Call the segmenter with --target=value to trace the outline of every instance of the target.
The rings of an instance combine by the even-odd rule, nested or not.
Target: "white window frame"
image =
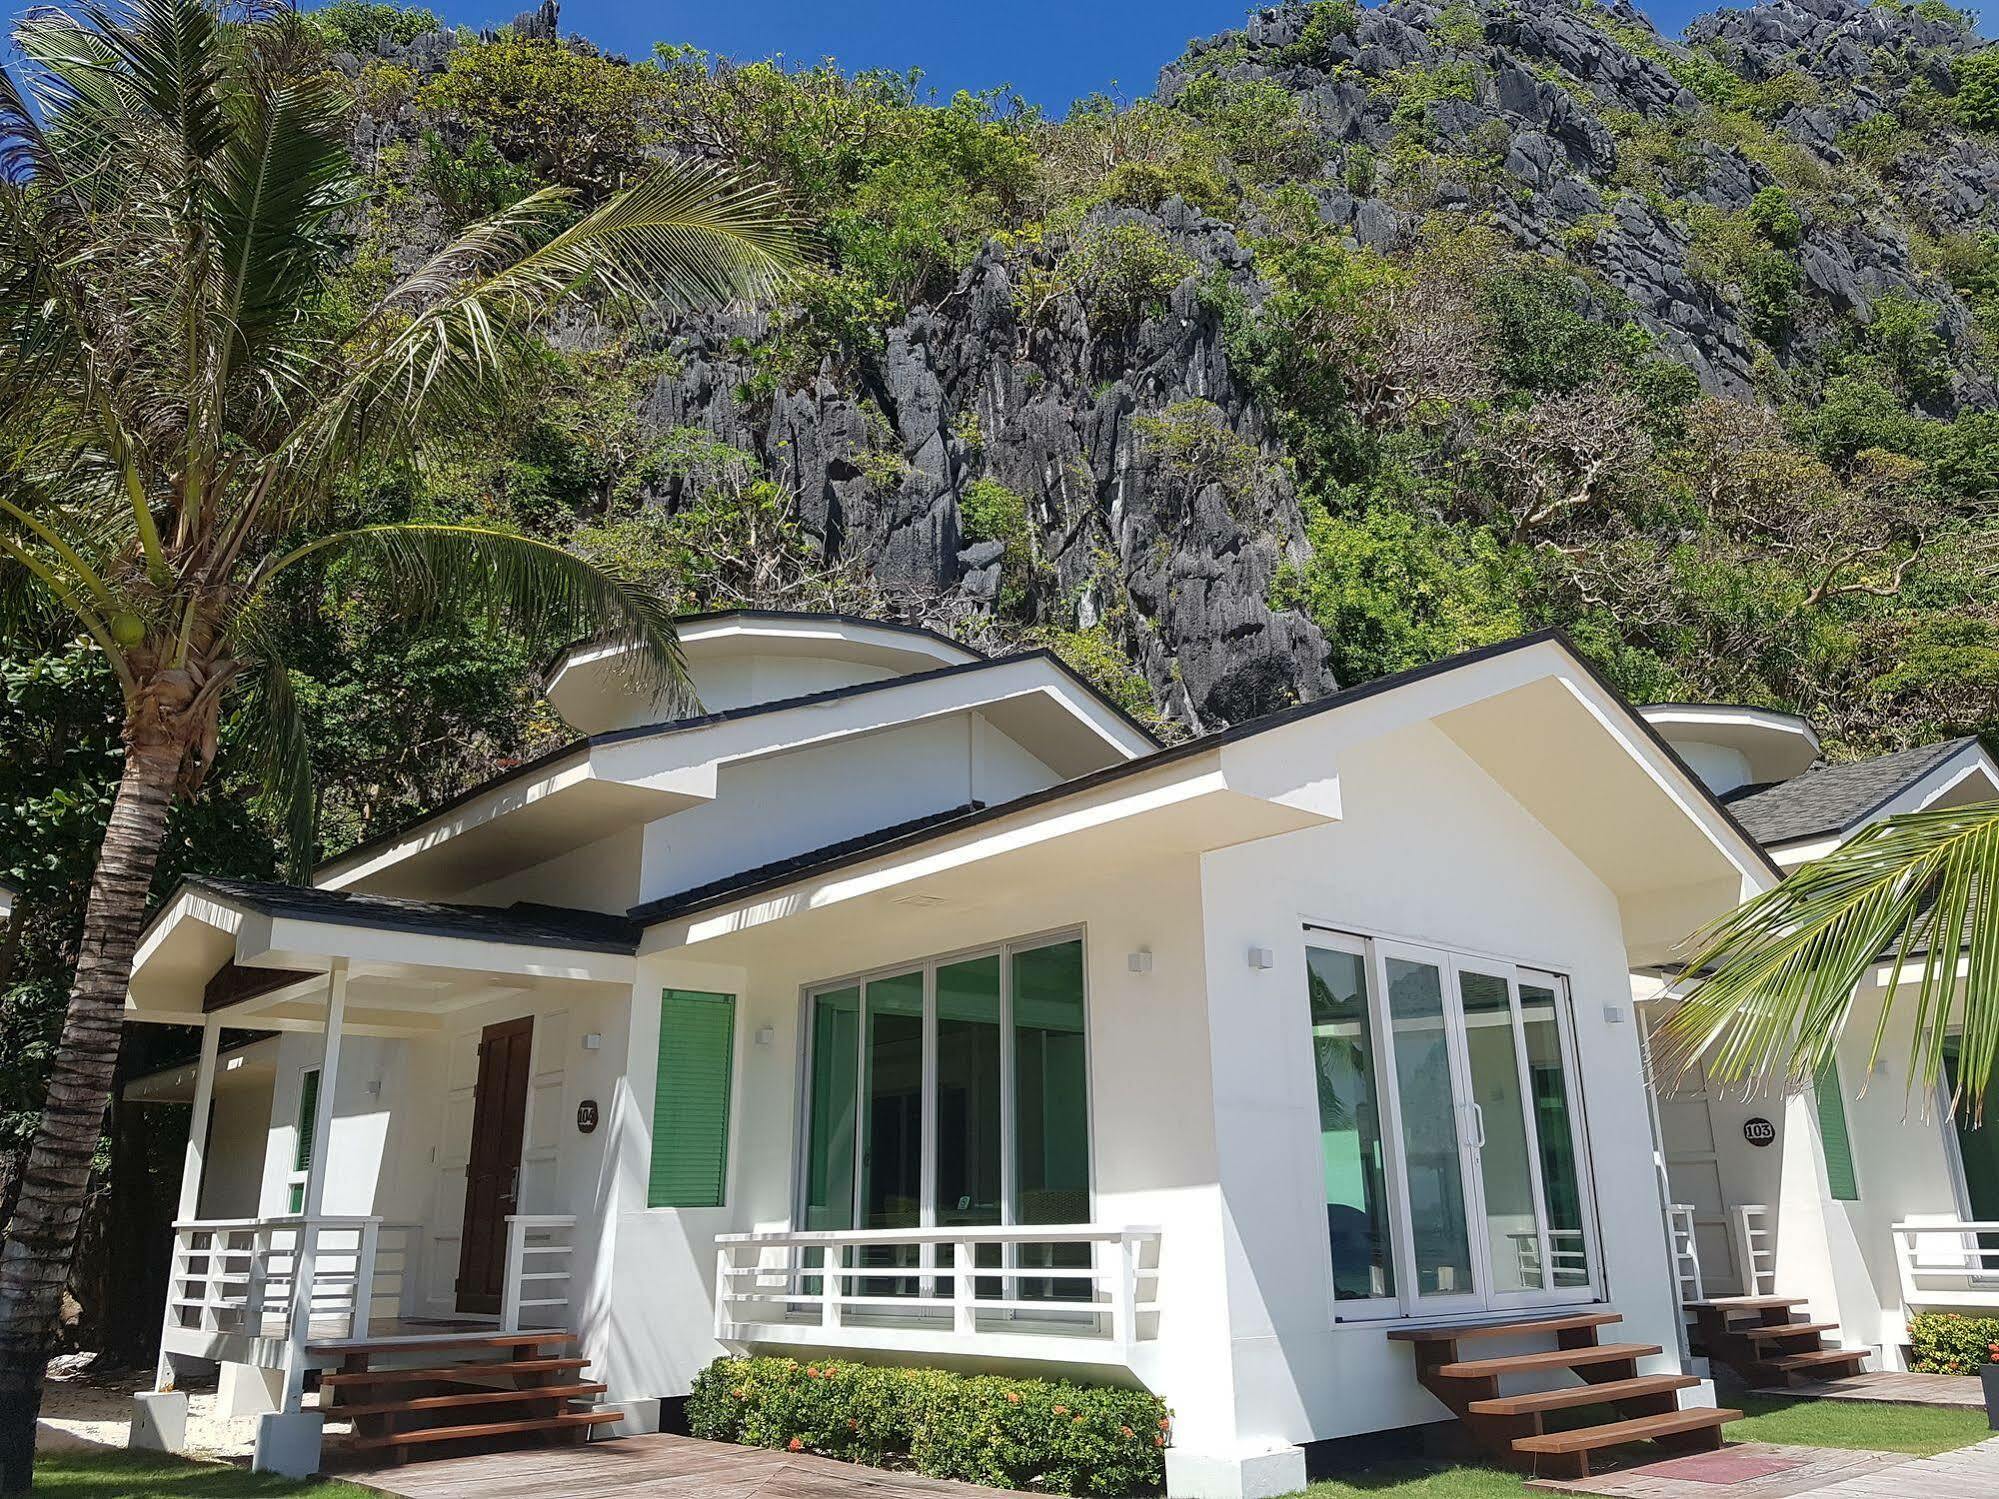
[[[857,1111],[866,1100],[866,987],[869,982],[918,972],[922,974],[924,1094],[921,1105],[920,1227],[935,1227],[937,1136],[937,973],[940,968],[989,955],[1000,959],[1001,1165],[1001,1226],[1014,1226],[1018,1221],[1016,1152],[1013,955],[1074,941],[1079,944],[1083,976],[1083,1027],[1086,1092],[1084,1115],[1089,1221],[1095,1221],[1098,1161],[1095,1134],[1095,1095],[1087,930],[1075,926],[1003,939],[814,982],[800,988],[799,1105],[794,1142],[792,1210],[794,1225],[805,1221],[811,1143],[814,1007],[819,996],[851,987],[861,989],[857,1069]],[[859,1226],[865,1181],[863,1121],[856,1117],[852,1221]]]
[[[1307,917],[1301,922],[1300,969],[1305,970],[1305,948],[1320,947],[1363,956],[1368,987],[1372,1057],[1378,1112],[1385,1145],[1384,1176],[1390,1204],[1390,1251],[1397,1285],[1394,1297],[1336,1299],[1328,1263],[1326,1290],[1332,1324],[1398,1319],[1420,1321],[1504,1313],[1513,1309],[1592,1304],[1605,1300],[1607,1281],[1596,1202],[1596,1181],[1583,1093],[1572,981],[1563,968],[1420,938],[1364,931]],[[1461,965],[1475,972],[1503,971],[1508,977],[1524,1109],[1531,1104],[1518,992],[1522,979],[1550,982],[1556,991],[1556,1016],[1577,1169],[1590,1276],[1586,1285],[1555,1287],[1552,1262],[1544,1259],[1546,1285],[1539,1291],[1496,1293],[1487,1285],[1458,1296],[1417,1295],[1412,1210],[1404,1157],[1400,1089],[1392,1067],[1385,962],[1392,954],[1440,964],[1447,1016],[1451,1011]],[[1529,1160],[1542,1216],[1547,1202],[1540,1180],[1541,1159],[1537,1134]],[[1474,1155],[1464,1148],[1462,1121],[1458,1128],[1466,1173],[1474,1169]],[[1482,1203],[1482,1184],[1461,1183],[1469,1198]],[[1486,1248],[1471,1245],[1475,1276]],[[1468,1233],[1485,1231],[1483,1222],[1468,1222]],[[1526,1123],[1539,1130],[1531,1112]]]

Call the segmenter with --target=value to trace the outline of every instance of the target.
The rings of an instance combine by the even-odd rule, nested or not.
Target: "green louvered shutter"
[[[1831,1195],[1836,1201],[1858,1201],[1859,1194],[1843,1100],[1836,1063],[1828,1061],[1815,1080],[1815,1098],[1819,1128]]]
[[[302,1072],[295,1136],[293,1175],[309,1174],[314,1148],[314,1131],[320,1072],[316,1067]],[[288,1211],[295,1214],[303,1212],[305,1192],[304,1183],[294,1182],[289,1188],[287,1196]]]
[[[653,1122],[648,1201],[651,1207],[706,1207],[723,1205],[730,1101],[735,998],[731,995],[669,989],[663,992]]]

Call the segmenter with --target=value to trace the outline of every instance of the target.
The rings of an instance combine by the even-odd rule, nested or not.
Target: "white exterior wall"
[[[1229,1363],[1212,1374],[1211,1399],[1231,1395],[1236,1452],[1445,1419],[1445,1409],[1415,1383],[1409,1348],[1386,1340],[1381,1324],[1334,1325],[1304,964],[1305,922],[1505,957],[1568,975],[1606,1285],[1624,1339],[1676,1347],[1676,1310],[1651,1161],[1650,1133],[1618,905],[1611,892],[1437,730],[1420,724],[1341,754],[1343,823],[1207,855],[1204,869],[1217,1130],[1228,1233]],[[1253,972],[1244,956],[1252,945],[1272,948],[1276,967]],[[1669,1353],[1649,1362],[1648,1371],[1675,1366]]]
[[[218,1087],[212,1096],[210,1133],[204,1158],[197,1216],[210,1219],[250,1218],[260,1215],[268,1133],[273,1119],[273,1089],[269,1081]]]
[[[645,829],[642,879],[637,903],[682,891],[730,874],[975,800],[994,805],[1056,783],[1061,778],[976,713],[960,713],[722,768],[715,800],[656,821]]]

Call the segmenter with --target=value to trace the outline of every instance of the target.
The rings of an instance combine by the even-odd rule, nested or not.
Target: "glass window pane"
[[[938,1225],[993,1224],[1001,1220],[1001,1040],[1000,1017],[1001,959],[997,953],[939,967],[937,974],[937,1155],[935,1217]]]
[[[1083,1224],[1090,1221],[1088,1124],[1082,944],[1078,940],[1012,953],[1012,995],[1015,1059],[1016,1221],[1025,1224]],[[1085,1244],[1019,1245],[1015,1253],[1018,1266],[1081,1269],[1090,1266],[1090,1246]],[[1067,1277],[1017,1281],[1020,1299],[1089,1299],[1089,1280]]]
[[[1509,981],[1498,975],[1461,969],[1459,983],[1474,1104],[1483,1135],[1479,1159],[1493,1291],[1500,1293],[1542,1289],[1545,1283],[1533,1181],[1528,1119],[1522,1096]]]
[[[864,1114],[862,1228],[917,1227],[920,1218],[923,1070],[923,975],[914,971],[866,984],[866,1108]]]
[[[1533,1103],[1554,1284],[1558,1287],[1586,1286],[1590,1279],[1589,1251],[1584,1226],[1576,1135],[1570,1108],[1559,1022],[1557,990],[1550,984],[1520,983],[1521,1016]]]
[[[853,1227],[859,1007],[860,991],[856,986],[817,995],[813,1003],[807,1182],[803,1227],[809,1230],[845,1230]]]
[[[1444,1017],[1441,973],[1434,964],[1391,957],[1385,963],[1397,1096],[1400,1110],[1418,1295],[1462,1295],[1473,1291],[1460,1150],[1459,1119]]]
[[[1336,1300],[1386,1297],[1394,1293],[1393,1261],[1364,958],[1344,951],[1309,948],[1308,976],[1321,1134],[1321,1160]]]
[[[1013,1007],[1016,1065],[1018,1220],[1024,1223],[1088,1223],[1089,1163],[1082,950],[1080,940],[1013,954]]]

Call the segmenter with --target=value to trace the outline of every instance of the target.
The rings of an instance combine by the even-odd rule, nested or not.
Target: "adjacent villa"
[[[1302,1488],[1308,1444],[1459,1418],[1498,1455],[1560,1473],[1617,1440],[1713,1446],[1723,1420],[1684,1346],[1680,1287],[1693,1255],[1711,1287],[1752,1289],[1753,1262],[1728,1270],[1729,1225],[1744,1203],[1769,1207],[1779,1281],[1885,1339],[1901,1221],[1976,1208],[1999,1181],[1947,1127],[1901,1123],[1901,1065],[1863,1101],[1766,1103],[1776,1142],[1752,1147],[1721,1097],[1652,1099],[1639,1008],[1662,1004],[1679,943],[1862,816],[1970,790],[1993,766],[1968,745],[1887,768],[1818,770],[1808,729],[1770,714],[1630,707],[1556,635],[1529,636],[1165,749],[1045,651],[989,659],[926,630],[836,617],[740,612],[686,619],[680,634],[704,714],[665,722],[604,650],[567,653],[546,690],[581,738],[331,862],[308,887],[190,878],[144,932],[127,1018],[202,1029],[200,1061],[135,1083],[132,1096],[193,1101],[159,1383],[140,1424],[171,1444],[183,1365],[219,1362],[227,1408],[262,1412],[258,1465],[299,1474],[319,1466],[322,1414],[353,1419],[356,1444],[404,1452],[506,1429],[609,1436],[673,1423],[694,1375],[725,1349],[1014,1371],[1147,1386],[1172,1407],[1171,1493],[1225,1499]],[[1936,1192],[1868,1160],[1901,1137],[1929,1142]]]

